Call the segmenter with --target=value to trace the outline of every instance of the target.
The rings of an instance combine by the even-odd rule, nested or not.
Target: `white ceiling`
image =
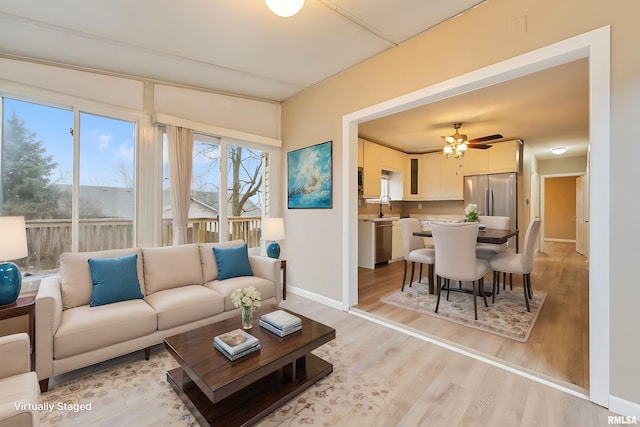
[[[263,0],[192,0],[185,2],[170,0],[20,0],[0,0],[0,55],[64,64],[274,101],[282,101],[384,51],[392,48],[430,28],[484,2],[480,0],[307,0],[300,13],[291,18],[282,18],[270,13]],[[587,67],[584,63],[542,73],[440,102],[396,116],[398,122],[387,118],[361,125],[361,133],[370,139],[411,152],[440,144],[439,136],[453,133],[452,122],[463,121],[462,131],[471,138],[500,132],[509,139],[519,138],[535,146],[568,145],[576,140],[583,141],[580,149],[584,154],[588,138]]]

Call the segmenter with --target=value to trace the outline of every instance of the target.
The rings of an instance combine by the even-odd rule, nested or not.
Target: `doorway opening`
[[[603,27],[467,74],[355,112],[343,117],[343,173],[348,190],[343,193],[343,230],[357,229],[357,184],[356,180],[358,123],[441,100],[455,95],[531,73],[581,58],[589,57],[589,81],[590,101],[589,110],[591,159],[589,166],[591,184],[589,188],[589,198],[595,200],[607,200],[610,178],[609,160],[610,156],[609,136],[610,122],[609,116],[610,94],[610,27]],[[589,283],[599,283],[589,288],[589,399],[602,406],[609,407],[609,239],[608,235],[609,213],[608,203],[592,203],[590,207],[589,233],[602,244],[590,249],[592,262],[589,271]],[[357,236],[343,232],[343,308],[348,309],[358,303]],[[554,386],[540,377],[531,378]]]

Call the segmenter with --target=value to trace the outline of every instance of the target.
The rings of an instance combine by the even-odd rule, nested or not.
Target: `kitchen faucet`
[[[384,195],[380,197],[379,202],[379,217],[382,218],[383,218],[384,215],[382,209],[382,202],[384,198],[387,198],[389,202],[389,211],[392,211],[391,199],[390,196],[386,195]]]

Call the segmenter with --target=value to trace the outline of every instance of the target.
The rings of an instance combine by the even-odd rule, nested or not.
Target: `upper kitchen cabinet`
[[[401,199],[403,195],[403,180],[406,164],[406,154],[401,152],[366,140],[359,138],[358,142],[359,166],[363,168],[363,197],[368,198],[379,198],[381,194],[381,188],[382,170],[391,172],[393,182],[391,187],[394,191],[393,198],[397,199]]]
[[[517,140],[512,141],[506,141],[492,144],[492,148],[483,150],[481,149],[470,149],[465,152],[463,159],[463,175],[471,175],[510,172],[519,172],[520,168],[519,166],[521,157],[522,144]]]
[[[422,190],[422,200],[463,200],[463,172],[461,160],[452,158],[447,159],[441,152],[431,153],[423,154],[421,158]]]
[[[407,155],[405,159],[403,195],[403,200],[421,200],[423,191],[422,188],[423,186],[421,176],[421,171],[422,167],[421,162],[421,155]]]

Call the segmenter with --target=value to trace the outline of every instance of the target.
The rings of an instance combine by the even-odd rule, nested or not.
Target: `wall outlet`
[[[418,209],[422,209],[422,203],[418,203]]]

